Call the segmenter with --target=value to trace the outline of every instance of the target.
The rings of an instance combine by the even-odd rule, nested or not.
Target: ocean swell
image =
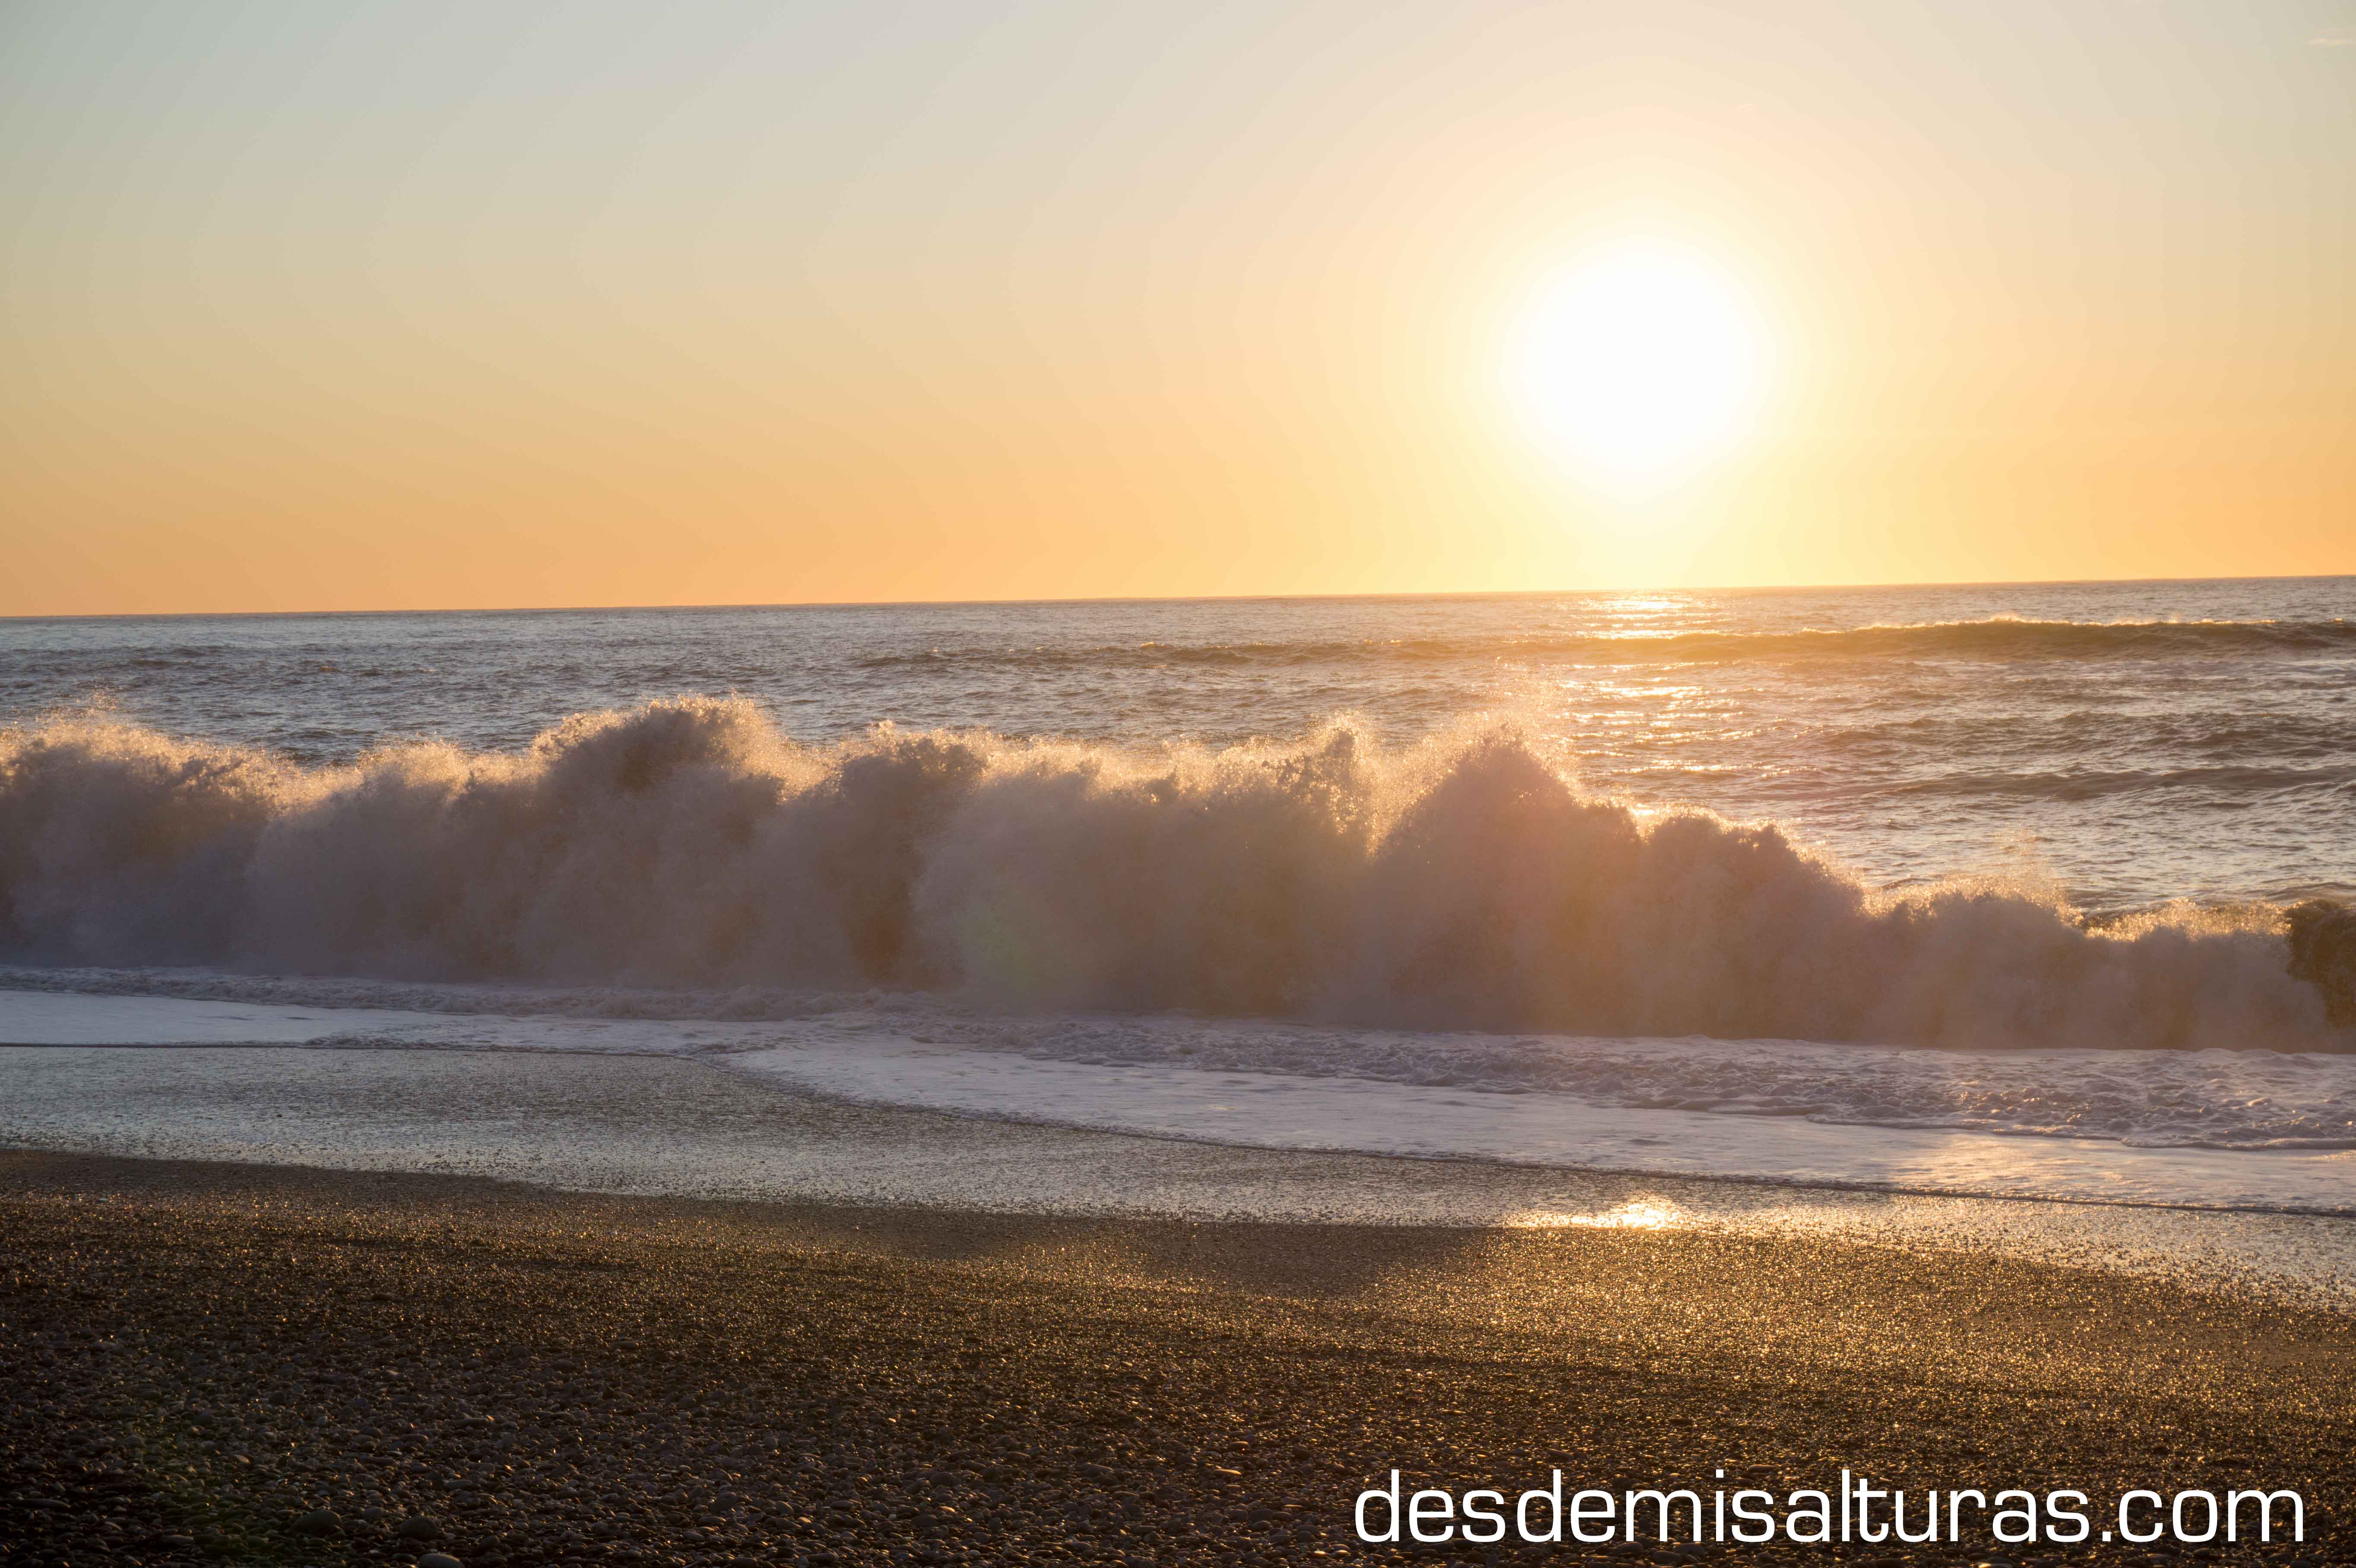
[[[182,740],[97,715],[60,716],[0,733],[0,950],[21,963],[216,965],[275,973],[658,987],[900,987],[1042,1011],[1187,1011],[1432,1028],[2007,1047],[2351,1049],[2324,1006],[2355,947],[2303,916],[2302,976],[2293,976],[2284,913],[2171,912],[2093,930],[2048,892],[1981,880],[1880,896],[1767,827],[1689,812],[1647,815],[1580,793],[1567,760],[1511,728],[1490,728],[1387,751],[1345,722],[1295,743],[1123,750],[884,728],[839,745],[798,745],[747,700],[691,698],[572,718],[514,755],[424,742],[377,750],[348,767],[304,769],[263,752]]]
[[[858,661],[870,670],[956,667],[1002,669],[1294,666],[1385,660],[1408,664],[1488,659],[1605,665],[1812,660],[2142,660],[2343,656],[2356,650],[2356,619],[2071,621],[2000,615],[1981,619],[1790,630],[1519,633],[1472,637],[1440,636],[954,646],[877,655]]]

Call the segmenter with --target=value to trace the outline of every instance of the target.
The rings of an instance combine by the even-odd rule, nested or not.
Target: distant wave
[[[1345,724],[1292,744],[1126,750],[885,730],[835,746],[796,745],[747,700],[692,698],[570,718],[516,756],[423,742],[378,750],[348,767],[305,769],[262,752],[182,740],[100,716],[60,717],[0,733],[0,951],[22,963],[212,965],[282,973],[604,986],[907,988],[1038,1010],[1193,1011],[1453,1029],[1971,1045],[2350,1049],[2324,1007],[2356,975],[2356,936],[2308,918],[2297,978],[2281,912],[2158,914],[2093,930],[2050,896],[1986,881],[1879,896],[1767,826],[1740,826],[1693,810],[1650,816],[1581,794],[1564,763],[1511,728],[1492,728],[1387,752]]]
[[[1890,795],[2019,796],[2041,801],[2077,802],[2158,790],[2203,789],[2244,796],[2271,792],[2300,791],[2325,796],[2356,792],[2356,762],[2329,767],[2309,768],[2223,766],[2159,770],[2090,770],[2070,773],[1959,773],[1883,786]]]
[[[2356,620],[2074,622],[2000,618],[1780,632],[1691,631],[1667,634],[1526,635],[1498,636],[1118,644],[1079,646],[1033,645],[946,647],[877,656],[860,662],[862,668],[882,669],[966,665],[1009,667],[1299,665],[1374,658],[1406,662],[1477,659],[1558,660],[1588,663],[1709,662],[1817,658],[2158,658],[2356,654]]]

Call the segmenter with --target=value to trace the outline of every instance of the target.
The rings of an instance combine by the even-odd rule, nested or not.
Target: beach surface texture
[[[433,1549],[476,1568],[559,1563],[995,1563],[1493,1560],[1490,1548],[1365,1544],[1354,1533],[1355,1500],[1400,1469],[1408,1487],[1594,1488],[1837,1488],[1841,1468],[1869,1467],[1875,1486],[2055,1489],[2296,1488],[2310,1501],[2306,1543],[2201,1549],[2201,1560],[2334,1561],[2356,1450],[2356,1319],[2176,1284],[1960,1251],[1606,1227],[1525,1230],[990,1216],[955,1211],[583,1196],[479,1179],[16,1153],[0,1162],[0,1373],[9,1390],[0,1513],[11,1562],[412,1563]],[[1719,1547],[1762,1561],[2009,1562],[1985,1539],[1960,1546]],[[1505,1548],[1561,1561],[1662,1555],[1651,1542]],[[2175,1562],[2179,1552],[2095,1543],[2070,1560]]]

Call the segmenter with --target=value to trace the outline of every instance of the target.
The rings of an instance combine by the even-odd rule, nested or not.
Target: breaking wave
[[[2331,912],[2301,912],[2297,976],[2283,911],[2166,912],[2094,930],[2050,891],[1982,880],[1879,895],[1768,826],[1734,824],[1696,810],[1648,815],[1580,793],[1568,761],[1515,729],[1493,727],[1389,751],[1344,720],[1295,743],[1125,750],[888,729],[826,747],[794,743],[748,700],[688,698],[566,720],[516,755],[420,742],[376,750],[348,767],[305,769],[263,752],[182,740],[98,715],[59,716],[0,733],[0,950],[21,963],[111,965],[206,965],[273,973],[605,986],[905,988],[1045,1011],[1187,1011],[1444,1029],[2033,1047],[2351,1049],[2356,1041],[2326,1015],[2356,976],[2356,933]]]

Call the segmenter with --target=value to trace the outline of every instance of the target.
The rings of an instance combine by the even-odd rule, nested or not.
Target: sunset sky
[[[1352,592],[2356,572],[2356,0],[1976,0],[1971,4],[1027,4],[16,0],[0,13],[0,613]]]

